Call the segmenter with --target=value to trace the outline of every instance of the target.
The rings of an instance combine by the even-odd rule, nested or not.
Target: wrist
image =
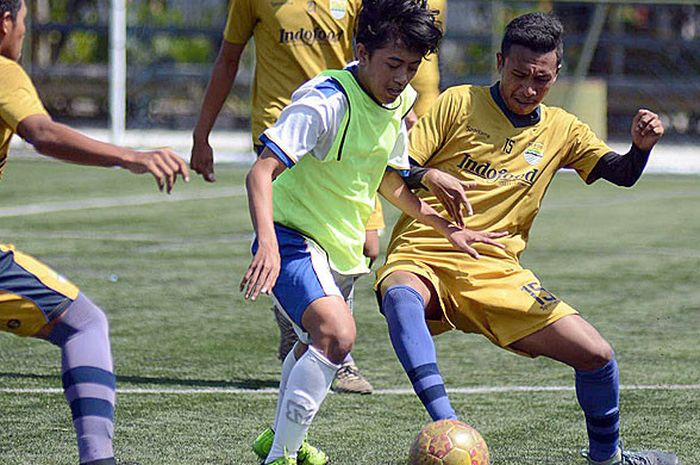
[[[125,169],[130,170],[132,166],[136,163],[137,158],[140,154],[136,151],[132,150],[126,150],[123,156],[119,160],[117,164],[120,167]]]
[[[198,143],[207,143],[211,131],[197,127],[196,127],[194,131],[193,132],[193,142]]]

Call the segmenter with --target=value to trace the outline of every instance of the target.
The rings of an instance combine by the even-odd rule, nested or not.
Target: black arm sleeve
[[[633,186],[641,176],[650,155],[650,150],[644,151],[633,144],[629,151],[623,155],[613,152],[608,153],[601,158],[590,173],[586,180],[587,184],[590,184],[601,178],[602,178],[618,186],[629,187]]]
[[[428,169],[421,166],[411,158],[409,158],[410,164],[410,170],[409,176],[404,178],[406,185],[412,190],[420,189],[421,188],[425,189],[425,187],[421,182],[424,175],[427,173]]]

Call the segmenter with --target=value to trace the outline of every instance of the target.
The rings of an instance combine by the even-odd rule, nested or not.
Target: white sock
[[[276,423],[275,435],[271,450],[265,463],[269,464],[276,459],[284,456],[285,452],[291,457],[295,457],[314,417],[318,411],[330,388],[332,382],[339,367],[331,362],[317,350],[310,346],[306,352],[291,369],[282,401],[280,411]]]
[[[297,361],[295,354],[296,343],[289,352],[282,364],[281,377],[279,387],[279,392],[278,399],[273,426],[273,431],[277,431],[278,418],[280,417],[281,408],[289,377],[292,369],[295,365]]]

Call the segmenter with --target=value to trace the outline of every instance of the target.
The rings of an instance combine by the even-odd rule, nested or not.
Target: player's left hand
[[[658,115],[646,109],[640,109],[633,119],[631,129],[632,142],[639,148],[645,151],[650,150],[657,143],[664,133],[664,127]]]
[[[473,209],[465,193],[466,190],[474,189],[477,185],[475,182],[468,182],[462,181],[451,175],[442,171],[435,169],[429,169],[421,181],[430,191],[443,205],[451,217],[459,227],[464,227],[464,212],[468,216],[473,215]]]

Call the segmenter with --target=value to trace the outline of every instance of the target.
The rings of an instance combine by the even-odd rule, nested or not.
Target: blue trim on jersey
[[[276,223],[274,226],[278,242],[281,260],[280,271],[277,281],[272,291],[275,297],[287,314],[299,327],[304,328],[301,321],[304,312],[311,303],[318,299],[329,295],[324,289],[313,265],[307,238],[295,230]],[[252,247],[252,254],[256,253],[258,249],[258,242],[256,237]]]
[[[327,98],[329,98],[335,94],[339,92],[345,94],[345,92],[339,82],[334,79],[329,77],[329,78],[315,85],[314,88]]]
[[[32,273],[15,262],[14,257],[14,253],[11,249],[5,252],[0,252],[0,290],[15,294],[32,301],[46,316],[51,321],[63,312],[64,309],[74,301],[70,298],[47,286]]]
[[[490,87],[490,94],[495,102],[514,127],[519,128],[535,125],[541,121],[541,111],[539,106],[528,115],[520,115],[513,112],[508,108],[500,93],[499,87],[500,81]]]
[[[65,389],[73,385],[84,383],[89,383],[102,385],[112,389],[116,389],[116,379],[114,374],[109,371],[95,367],[83,366],[66,371],[62,376],[62,382]]]
[[[103,399],[93,398],[79,398],[70,403],[70,406],[73,420],[88,416],[96,416],[105,418],[111,420],[114,418],[114,406],[108,401]]]
[[[403,178],[405,178],[409,177],[410,173],[410,170],[402,170],[387,166],[387,171],[391,171],[396,172]]]
[[[271,150],[280,161],[281,161],[289,168],[294,167],[295,163],[279,146],[263,133],[259,138],[261,142],[263,142],[264,146]]]

